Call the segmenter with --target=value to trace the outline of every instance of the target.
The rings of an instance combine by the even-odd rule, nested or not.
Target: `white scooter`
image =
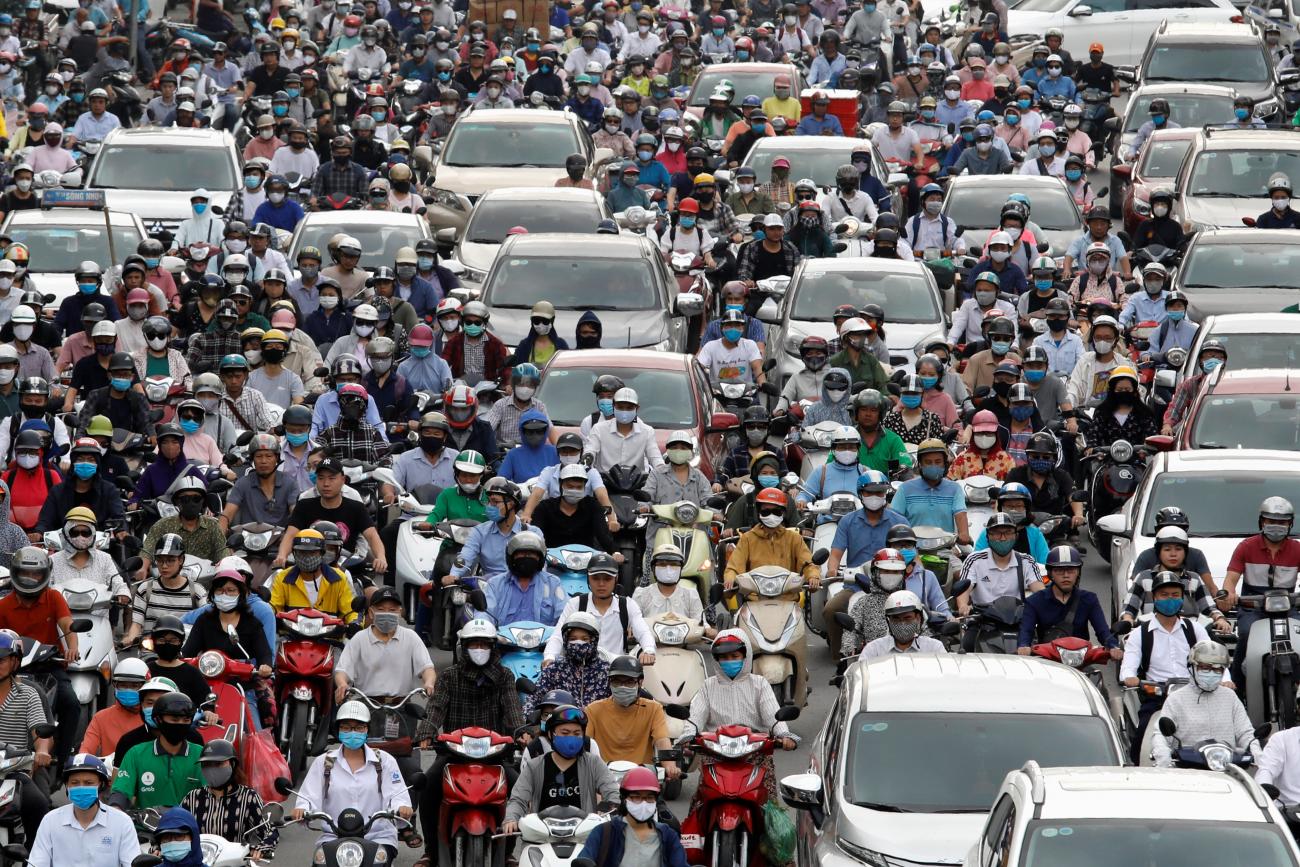
[[[804,510],[807,514],[831,518],[815,524],[812,551],[824,550],[830,551],[839,522],[842,518],[862,508],[859,498],[851,492],[838,492],[809,504]],[[845,589],[844,578],[839,575],[833,576],[825,575],[823,570],[822,584],[816,592],[809,594],[807,617],[808,629],[825,639],[828,630],[823,613],[826,603]]]
[[[783,706],[794,703],[798,660],[793,648],[802,643],[806,654],[806,632],[800,601],[804,588],[804,576],[775,565],[764,565],[736,577],[735,589],[744,599],[737,612],[737,624],[750,637],[752,652],[752,671],[764,677],[772,686],[779,703]],[[829,558],[829,550],[818,550],[813,557],[813,562],[820,566]]]
[[[401,597],[408,624],[414,623],[419,606],[420,592],[433,576],[443,539],[438,533],[436,526],[425,520],[434,507],[432,503],[423,503],[410,493],[403,493],[397,502],[401,512],[395,554],[395,586]]]
[[[283,820],[283,805],[277,801],[265,805],[265,818],[263,822],[251,828],[245,834],[242,841],[231,841],[220,835],[204,833],[199,837],[204,867],[244,867],[269,864],[267,860],[257,860],[252,858],[253,847],[248,844],[259,835],[264,835],[274,826]]]
[[[975,541],[983,532],[990,516],[997,511],[996,492],[1001,486],[1001,482],[994,478],[986,475],[975,475],[958,482],[962,487],[967,506],[967,518],[970,538]]]
[[[689,712],[691,702],[702,687],[709,674],[704,654],[694,646],[704,640],[704,629],[702,623],[690,621],[672,612],[665,612],[646,621],[655,636],[656,650],[655,663],[644,667],[643,688],[666,709],[679,708],[678,713]],[[667,722],[670,739],[677,744],[685,735],[694,734],[690,723],[669,713]],[[680,792],[681,778],[665,782],[664,800],[675,800]],[[632,651],[633,655],[639,655],[640,647]]]
[[[820,422],[808,427],[792,431],[790,437],[795,439],[803,450],[804,455],[800,469],[801,482],[806,482],[816,467],[824,465],[829,457],[832,436],[844,426],[840,423],[828,420]]]
[[[602,813],[587,813],[579,808],[568,806],[552,806],[541,811],[523,816],[518,823],[521,842],[518,858],[519,864],[531,867],[569,867],[581,851],[586,839],[595,828],[608,821],[608,816]]]
[[[64,597],[74,619],[84,619],[90,622],[90,629],[80,634],[78,658],[67,665],[68,674],[82,709],[78,732],[83,732],[94,714],[109,705],[111,673],[118,663],[109,614],[112,604],[111,589],[102,583],[85,578],[75,578],[56,587]]]

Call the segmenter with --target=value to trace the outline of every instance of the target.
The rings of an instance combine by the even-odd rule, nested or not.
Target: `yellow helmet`
[[[87,507],[82,506],[78,506],[69,510],[65,516],[65,523],[74,522],[88,523],[92,525],[97,524],[97,519],[93,511]]]

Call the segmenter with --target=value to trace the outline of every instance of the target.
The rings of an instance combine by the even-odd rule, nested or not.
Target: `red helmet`
[[[652,792],[658,794],[661,790],[656,773],[647,768],[638,766],[627,772],[620,784],[620,792]]]
[[[740,37],[735,42],[735,48],[738,50],[752,51],[754,46],[751,38],[747,37]]]
[[[788,499],[785,493],[777,488],[763,488],[755,497],[756,504],[775,505],[773,506],[787,507],[788,503]]]
[[[906,572],[907,564],[900,551],[894,548],[880,548],[873,557],[871,566],[873,570],[879,571]]]
[[[528,230],[522,226],[516,225],[507,230],[507,236],[528,234]]]
[[[172,43],[171,48],[174,50],[180,50],[191,51],[192,46],[189,40],[185,38],[178,38]]]
[[[366,89],[366,94],[368,97],[372,97],[376,96],[383,97],[385,96],[385,91],[383,85],[378,83],[372,83]]]
[[[464,430],[471,426],[476,416],[477,406],[477,396],[468,386],[458,385],[448,390],[444,396],[444,410],[450,425],[453,429]]]
[[[355,14],[349,14],[344,19],[343,23],[345,27],[354,27],[358,28],[362,26],[362,20],[360,16]]]

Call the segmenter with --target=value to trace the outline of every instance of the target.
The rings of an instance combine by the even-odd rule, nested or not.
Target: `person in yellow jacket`
[[[270,604],[277,613],[295,609],[310,608],[340,617],[350,624],[358,615],[352,608],[353,596],[351,582],[342,570],[324,564],[325,538],[319,531],[310,528],[299,531],[292,545],[293,564],[274,574],[271,592]]]

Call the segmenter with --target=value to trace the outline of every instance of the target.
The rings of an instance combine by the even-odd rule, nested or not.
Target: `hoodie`
[[[24,530],[12,521],[9,486],[0,479],[0,489],[4,494],[3,506],[0,510],[0,566],[10,568],[12,555],[15,551],[29,543]]]
[[[499,474],[517,483],[523,482],[537,476],[547,467],[559,464],[557,448],[548,441],[551,428],[549,420],[545,414],[535,408],[531,408],[520,415],[519,428],[520,444],[508,451],[500,467]],[[532,447],[523,442],[523,430],[524,424],[531,421],[543,421],[547,423],[547,438],[540,446]]]
[[[174,460],[169,460],[159,453],[151,464],[144,469],[137,483],[135,492],[131,499],[132,502],[157,499],[165,494],[176,480],[191,465],[183,450]]]
[[[527,333],[518,343],[514,352],[506,362],[511,367],[528,362],[534,362],[533,356],[534,344],[537,336],[535,330],[530,326]],[[572,347],[552,328],[551,332],[547,335],[554,346],[554,351],[567,350]],[[539,366],[545,362],[536,361]]]
[[[824,384],[825,376],[836,370],[852,383],[852,376],[846,368],[828,368],[823,376],[819,402],[810,407],[805,414],[803,425],[807,428],[824,421],[832,421],[851,426],[853,422],[850,412],[851,390],[847,391],[840,401],[834,402],[829,398]]]
[[[740,672],[733,680],[721,673],[709,677],[692,700],[690,707],[690,721],[698,732],[716,731],[720,726],[737,724],[747,726],[755,731],[765,733],[772,729],[777,737],[794,737],[785,722],[776,722],[775,715],[780,706],[769,682],[762,676],[752,673],[752,651],[748,637],[742,630],[728,629],[718,633],[715,643],[729,637],[739,639],[745,647],[745,658]]]
[[[155,833],[155,837],[166,831],[188,830],[191,840],[191,852],[186,858],[180,861],[163,861],[164,867],[203,867],[204,863],[202,855],[200,831],[195,817],[186,809],[179,807],[171,807],[161,814]]]
[[[592,349],[601,348],[601,341],[603,337],[603,325],[595,312],[588,310],[582,314],[578,322],[579,326],[585,323],[589,323],[594,324],[597,330],[597,335],[593,344],[589,341],[585,341],[577,335],[575,327],[575,349]]]

